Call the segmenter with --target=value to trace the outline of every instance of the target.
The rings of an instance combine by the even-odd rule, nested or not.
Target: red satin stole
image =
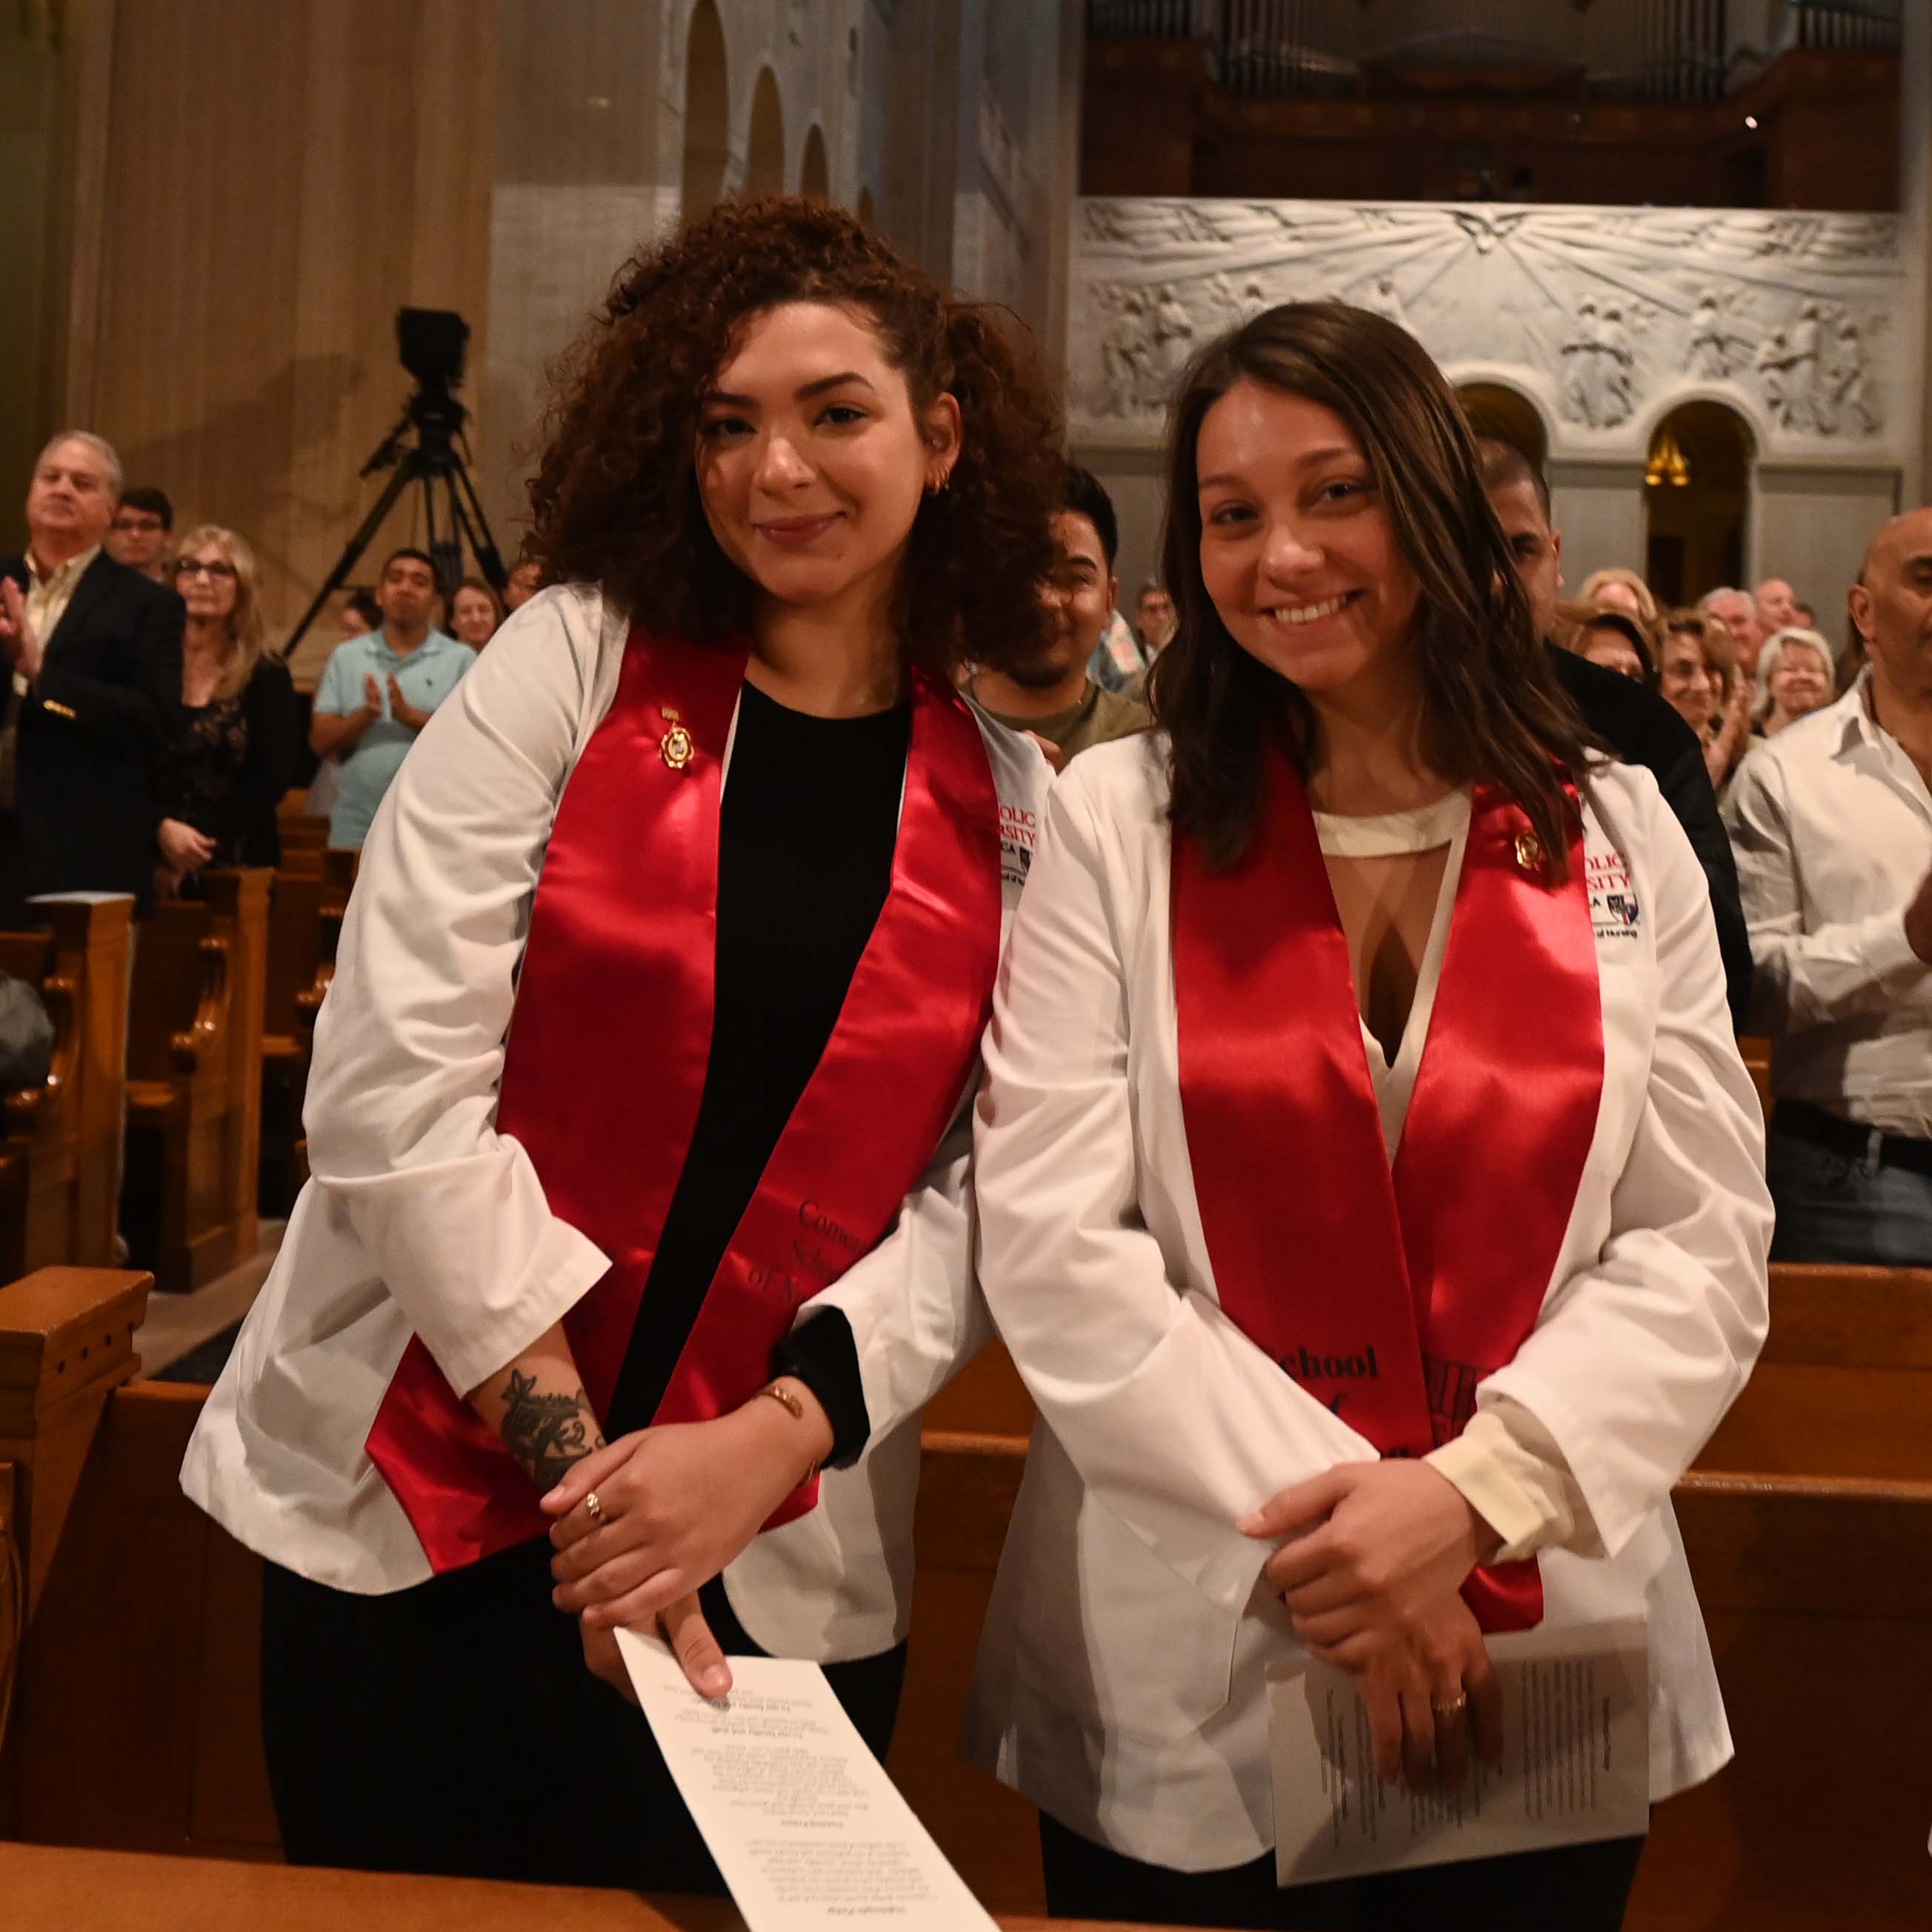
[[[596,1241],[612,1265],[564,1322],[592,1405],[601,1415],[610,1402],[698,1114],[713,1019],[720,806],[725,749],[747,662],[744,650],[693,646],[633,631],[613,705],[570,776],[544,856],[506,1048],[496,1124],[529,1152],[554,1212]],[[904,794],[887,896],[823,1056],[790,1119],[709,1291],[654,1420],[666,1424],[715,1418],[754,1394],[800,1306],[877,1245],[930,1160],[970,1078],[998,969],[1001,912],[998,800],[982,738],[963,700],[936,682],[916,676]],[[366,1442],[368,1454],[400,1501],[436,1571],[458,1568],[543,1532],[530,1479],[443,1378],[418,1338],[412,1337]],[[815,1480],[790,1497],[771,1522],[790,1521],[816,1502]],[[674,723],[689,734],[689,761],[676,768]]]
[[[1568,882],[1552,889],[1517,856],[1528,819],[1496,787],[1478,786],[1447,946],[1417,1080],[1391,1173],[1365,1051],[1348,952],[1302,782],[1286,758],[1271,755],[1262,817],[1250,852],[1236,869],[1209,875],[1192,840],[1174,838],[1173,908],[1180,1094],[1197,1198],[1220,1302],[1244,1332],[1384,1455],[1420,1456],[1460,1432],[1483,1378],[1512,1358],[1534,1326],[1556,1268],[1598,1116],[1604,1054],[1600,997],[1580,821],[1573,835]],[[1533,1561],[1477,1571],[1464,1592],[1486,1629],[1527,1628],[1542,1616],[1540,1579]]]

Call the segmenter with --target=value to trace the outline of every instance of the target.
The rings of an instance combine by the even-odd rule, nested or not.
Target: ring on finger
[[[1467,1693],[1464,1691],[1448,1700],[1432,1700],[1430,1706],[1432,1714],[1438,1722],[1458,1722],[1466,1715],[1468,1701]]]
[[[605,1510],[595,1489],[586,1493],[583,1499],[584,1509],[593,1524],[602,1524],[605,1519]]]

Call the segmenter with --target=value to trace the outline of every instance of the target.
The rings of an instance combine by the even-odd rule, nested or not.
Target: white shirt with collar
[[[455,1390],[472,1389],[556,1323],[604,1274],[608,1258],[580,1232],[553,1214],[528,1154],[494,1128],[495,1105],[518,967],[548,838],[570,772],[613,702],[629,624],[590,586],[542,592],[514,613],[426,726],[377,812],[341,935],[336,974],[319,1016],[304,1113],[313,1178],[296,1204],[280,1250],[205,1408],[182,1471],[186,1492],[247,1546],[310,1579],[356,1594],[386,1594],[424,1580],[430,1566],[401,1508],[364,1450],[368,1432],[412,1331]],[[964,1193],[971,1130],[963,1096],[960,1117],[885,1238],[833,1286],[855,1333],[872,1430],[855,1466],[824,1472],[819,1508],[758,1538],[724,1574],[733,1606],[754,1639],[772,1653],[828,1661],[876,1654],[906,1634],[913,1566],[912,1508],[919,1472],[919,1408],[990,1331],[970,1270]],[[1050,771],[1036,746],[982,721],[1002,822],[1004,916],[1017,904]],[[618,1016],[586,1014],[584,1052]]]
[[[1913,952],[1904,932],[1904,910],[1932,867],[1932,794],[1911,759],[1871,714],[1868,668],[1842,699],[1754,748],[1734,777],[1725,806],[1755,964],[1752,1022],[1772,1037],[1772,1090],[1777,1098],[1804,1101],[1873,1129],[1932,1138],[1932,968]]]
[[[26,559],[29,582],[25,600],[26,619],[44,650],[65,613],[78,583],[101,552],[102,547],[98,544],[53,570],[44,570],[30,548]]]
[[[1222,1310],[1199,1216],[1178,1083],[1165,739],[1152,734],[1090,750],[1057,780],[1000,980],[979,1111],[976,1178],[982,1290],[1040,1414],[985,1628],[965,1738],[968,1754],[1072,1828],[1138,1859],[1198,1871],[1252,1860],[1274,1841],[1264,1699],[1268,1665],[1297,1654],[1286,1618],[1259,1579],[1270,1547],[1239,1534],[1238,1518],[1285,1486],[1376,1451],[1246,1336]],[[1732,1749],[1714,1671],[1669,1498],[1672,1488],[1742,1387],[1766,1334],[1771,1207],[1762,1176],[1762,1114],[1735,1045],[1706,879],[1648,772],[1612,764],[1586,788],[1586,853],[1627,867],[1630,890],[1596,924],[1605,1067],[1597,1129],[1540,1315],[1516,1357],[1483,1384],[1468,1436],[1514,1410],[1539,1425],[1549,1468],[1566,1472],[1574,1510],[1550,1508],[1538,1537],[1546,1618],[1554,1625],[1644,1614],[1651,1635],[1651,1789],[1659,1798],[1712,1774]],[[1377,1085],[1388,1134],[1398,1130],[1438,970],[1444,922],[1438,915],[1406,1044]],[[1294,1241],[1293,1176],[1280,1178],[1281,1238]]]

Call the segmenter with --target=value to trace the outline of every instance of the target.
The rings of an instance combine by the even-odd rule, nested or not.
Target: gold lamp
[[[1691,479],[1689,464],[1673,434],[1666,428],[1660,430],[1650,450],[1645,481],[1647,487],[1688,487]]]

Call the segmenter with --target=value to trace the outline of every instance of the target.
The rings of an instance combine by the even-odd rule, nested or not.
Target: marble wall
[[[1336,297],[1378,311],[1413,329],[1455,382],[1496,384],[1522,397],[1542,421],[1572,581],[1603,563],[1644,564],[1644,464],[1658,426],[1679,404],[1700,400],[1731,410],[1756,459],[1745,562],[1791,574],[1826,608],[1850,578],[1870,524],[1894,502],[1920,441],[1917,398],[1923,326],[1905,302],[1909,259],[1900,218],[1888,215],[1528,206],[1087,199],[1077,221],[1068,345],[1070,410],[1077,446],[1131,496],[1178,374],[1198,347],[1246,316],[1279,301]],[[1137,578],[1150,566],[1156,532],[1128,519],[1122,573]]]

